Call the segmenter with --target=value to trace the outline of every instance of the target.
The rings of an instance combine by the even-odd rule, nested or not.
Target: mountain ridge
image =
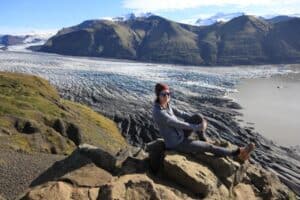
[[[225,23],[219,23],[208,26],[194,26],[173,21],[167,19],[156,15],[152,15],[148,17],[139,17],[123,21],[97,20],[88,20],[83,22],[78,25],[62,29],[54,36],[49,39],[40,49],[40,51],[78,56],[87,56],[129,59],[148,62],[154,62],[180,64],[189,65],[222,65],[255,64],[296,63],[300,63],[300,47],[297,45],[285,45],[291,43],[297,43],[298,36],[292,37],[293,41],[286,35],[300,35],[300,33],[297,27],[300,27],[300,22],[298,18],[292,18],[274,23],[249,15],[243,15],[235,18]],[[281,49],[273,45],[279,42]],[[284,52],[292,52],[292,54],[286,53],[281,55],[282,50]]]

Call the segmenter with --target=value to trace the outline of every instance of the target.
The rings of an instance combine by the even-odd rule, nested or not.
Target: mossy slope
[[[63,154],[68,154],[74,150],[77,142],[86,142],[102,148],[114,153],[127,144],[113,121],[95,112],[86,106],[67,100],[61,99],[56,89],[49,84],[49,82],[36,76],[22,74],[18,73],[0,72],[0,148],[11,148],[18,150],[29,152],[35,152],[33,151]]]

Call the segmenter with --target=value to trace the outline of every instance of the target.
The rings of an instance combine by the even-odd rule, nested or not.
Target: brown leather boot
[[[239,160],[244,162],[245,161],[248,159],[249,159],[251,152],[255,149],[255,145],[254,143],[250,143],[244,147],[240,147],[240,152],[238,156],[237,156]]]

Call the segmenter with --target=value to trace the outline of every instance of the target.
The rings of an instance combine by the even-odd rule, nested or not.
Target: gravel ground
[[[29,187],[30,183],[55,162],[66,157],[62,155],[56,155],[41,153],[27,154],[29,153],[18,152],[11,150],[6,150],[0,149],[0,195],[7,199],[14,199],[23,192]]]

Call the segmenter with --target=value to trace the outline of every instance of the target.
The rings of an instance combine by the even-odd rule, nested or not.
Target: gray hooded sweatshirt
[[[179,144],[184,140],[184,134],[183,129],[191,130],[194,131],[198,131],[202,126],[202,124],[193,124],[177,119],[177,117],[179,117],[185,120],[191,117],[191,114],[188,113],[183,111],[179,110],[169,102],[167,106],[167,108],[163,108],[158,102],[155,102],[152,110],[152,114],[154,121],[157,125],[159,129],[159,131],[160,135],[164,138],[166,148],[173,148]]]

